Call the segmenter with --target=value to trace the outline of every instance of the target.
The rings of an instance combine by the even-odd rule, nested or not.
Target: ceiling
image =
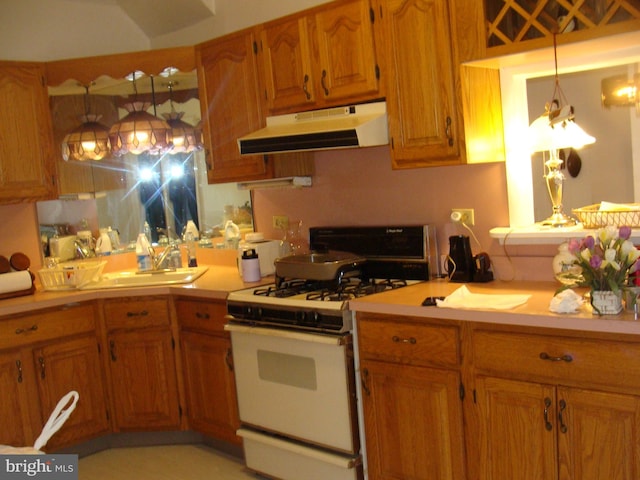
[[[75,0],[78,1],[117,6],[138,25],[147,37],[151,38],[189,27],[215,15],[215,0]]]

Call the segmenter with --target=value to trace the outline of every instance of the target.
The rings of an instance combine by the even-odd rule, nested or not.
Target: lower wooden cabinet
[[[114,413],[114,430],[121,431],[180,430],[182,420],[175,353],[176,344],[171,326],[170,309],[170,299],[165,297],[139,297],[104,301],[104,309],[108,355],[108,372],[110,379]]]
[[[479,480],[630,480],[640,478],[640,386],[638,373],[640,354],[640,343],[606,338],[560,335],[547,331],[546,335],[522,333],[516,329],[508,332],[479,327],[472,334],[473,362],[475,370],[474,402],[469,404],[467,442],[469,458],[469,478]]]
[[[79,392],[79,399],[75,410],[63,426],[47,443],[45,450],[50,451],[75,444],[109,432],[108,410],[95,321],[95,312],[92,304],[74,304],[58,308],[3,319],[0,323],[0,389],[2,396],[0,403],[0,417],[2,424],[0,431],[0,443],[16,446],[31,446],[39,435],[44,425],[60,399],[71,390]]]
[[[178,299],[175,304],[181,331],[181,343],[183,370],[188,421],[191,428],[206,435],[235,444],[241,444],[241,438],[235,435],[240,423],[239,419],[233,367],[233,360],[229,335],[223,329],[226,306],[224,302],[187,299]]]
[[[461,383],[458,327],[417,318],[358,314],[359,349],[361,360],[361,389],[369,480],[413,479],[418,480],[447,479],[465,479],[465,467]]]

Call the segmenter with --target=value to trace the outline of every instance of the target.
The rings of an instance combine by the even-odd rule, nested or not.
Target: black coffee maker
[[[449,236],[449,255],[447,258],[447,271],[450,281],[458,283],[477,282],[487,282],[493,280],[493,274],[490,270],[490,260],[488,254],[484,252],[474,256],[471,249],[469,237],[461,235]]]

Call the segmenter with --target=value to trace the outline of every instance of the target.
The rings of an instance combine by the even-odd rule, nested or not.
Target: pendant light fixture
[[[159,155],[168,151],[172,147],[171,127],[163,120],[147,112],[152,105],[148,102],[139,101],[136,82],[136,71],[132,75],[134,91],[134,101],[124,105],[128,113],[123,119],[113,124],[109,132],[109,137],[111,144],[112,153],[117,156],[121,156],[127,153],[138,155],[145,153],[153,155]],[[151,75],[152,101],[155,114],[155,91],[153,77]]]
[[[109,128],[98,122],[102,115],[90,113],[89,102],[89,86],[85,86],[86,92],[84,98],[85,114],[79,117],[82,124],[64,137],[62,144],[62,156],[65,161],[73,160],[78,161],[98,161],[108,156],[110,151]]]
[[[168,86],[171,112],[162,114],[171,128],[172,140],[173,145],[168,153],[172,154],[179,153],[190,153],[202,149],[203,145],[198,131],[194,127],[182,120],[184,112],[176,112],[174,107],[173,98],[173,92],[174,82],[169,81]]]
[[[555,68],[555,84],[552,99],[545,105],[545,112],[531,123],[529,130],[532,152],[549,152],[549,159],[545,161],[545,179],[553,208],[552,215],[541,223],[545,226],[560,227],[574,225],[576,221],[562,212],[563,188],[565,177],[561,169],[563,162],[559,155],[559,149],[569,148],[578,149],[595,142],[595,138],[585,132],[575,121],[574,109],[568,103],[559,83],[557,53],[556,34],[553,34],[553,45]]]

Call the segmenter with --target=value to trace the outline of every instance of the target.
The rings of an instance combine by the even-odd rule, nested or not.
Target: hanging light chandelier
[[[564,213],[562,208],[563,188],[565,177],[561,170],[564,160],[560,159],[559,150],[565,148],[578,149],[595,142],[595,138],[584,131],[575,121],[574,109],[568,103],[559,82],[557,54],[556,33],[553,37],[553,45],[555,69],[555,85],[552,100],[545,105],[545,112],[531,123],[529,130],[531,145],[531,152],[549,152],[549,159],[544,162],[545,175],[544,176],[553,207],[552,215],[542,222],[543,226],[562,227],[574,225],[576,221]]]
[[[123,119],[113,124],[109,132],[109,139],[111,143],[111,150],[114,155],[121,156],[127,153],[138,155],[144,153],[159,155],[168,151],[172,146],[171,127],[163,120],[147,112],[152,103],[137,100],[138,95],[136,81],[136,72],[132,76],[134,91],[134,101],[123,105],[128,113]],[[155,114],[155,91],[153,77],[151,75],[152,101]]]
[[[78,161],[98,161],[108,156],[110,151],[109,128],[100,123],[101,115],[90,113],[89,104],[89,86],[85,86],[86,91],[84,99],[85,114],[79,117],[82,124],[64,137],[62,144],[62,156],[65,161],[73,160]]]
[[[168,153],[189,153],[203,149],[200,133],[194,127],[182,120],[184,112],[176,112],[174,107],[173,98],[173,90],[174,82],[170,81],[168,84],[171,112],[162,114],[171,128],[172,140],[173,145]]]

